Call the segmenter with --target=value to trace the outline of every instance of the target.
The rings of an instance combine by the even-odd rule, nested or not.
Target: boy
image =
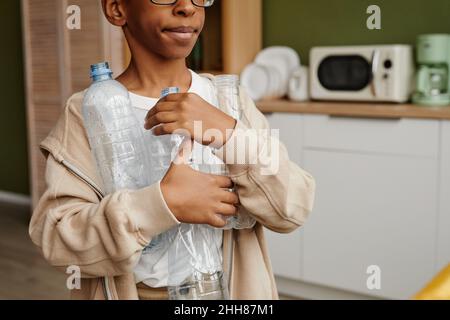
[[[40,146],[47,159],[46,178],[47,188],[34,212],[30,226],[30,236],[52,265],[65,271],[70,265],[79,267],[82,275],[81,289],[72,291],[72,297],[80,299],[167,299],[167,259],[161,258],[146,268],[143,251],[152,238],[181,223],[206,224],[222,228],[226,222],[220,217],[236,215],[236,205],[258,221],[253,229],[223,232],[222,243],[224,266],[230,277],[230,295],[232,299],[277,299],[278,296],[263,234],[263,225],[277,232],[291,232],[303,224],[312,207],[315,185],[312,177],[290,161],[284,146],[269,151],[269,159],[277,157],[279,167],[271,175],[265,174],[259,161],[241,164],[227,163],[230,177],[208,175],[194,170],[182,163],[173,164],[161,182],[140,190],[121,190],[109,195],[104,195],[83,125],[81,110],[83,91],[70,98],[62,116],[53,130]],[[132,53],[132,60],[126,71],[116,79],[128,89],[137,114],[147,130],[153,130],[156,135],[168,135],[177,130],[188,132],[197,144],[209,145],[217,150],[216,155],[225,161],[235,151],[245,154],[245,159],[259,159],[259,153],[238,147],[239,135],[257,136],[260,129],[269,130],[268,123],[242,89],[243,119],[238,122],[211,104],[214,91],[210,75],[200,76],[186,67],[185,60],[193,48],[203,27],[206,7],[213,5],[211,0],[101,0],[105,15],[111,24],[122,27]],[[170,86],[180,87],[182,93],[158,100],[161,90]],[[205,139],[203,133],[211,128],[219,132],[222,139]],[[203,132],[194,132],[194,121],[201,121]],[[258,149],[268,150],[263,139],[257,139]],[[234,185],[236,192],[228,191]],[[227,264],[233,262],[229,271]]]

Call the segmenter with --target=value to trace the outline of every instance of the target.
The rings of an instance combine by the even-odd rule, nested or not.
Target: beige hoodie
[[[46,159],[46,190],[34,211],[29,229],[31,238],[51,265],[65,272],[69,266],[78,266],[82,272],[81,290],[72,290],[72,299],[138,299],[133,270],[139,259],[142,251],[153,237],[170,229],[178,223],[165,202],[159,183],[140,190],[123,190],[104,196],[102,183],[97,173],[84,126],[81,111],[84,91],[70,97],[60,118],[51,133],[39,146]],[[279,170],[273,175],[262,174],[258,164],[228,164],[229,169],[243,208],[258,221],[254,229],[244,230],[224,231],[223,259],[225,272],[229,275],[231,299],[279,299],[265,240],[263,226],[280,233],[288,233],[303,225],[313,205],[315,186],[314,178],[291,161],[285,148],[281,143],[279,149],[269,152],[279,152]],[[241,87],[241,100],[243,108],[243,119],[237,123],[235,133],[217,155],[223,159],[236,148],[238,135],[243,133],[256,134],[251,129],[269,129],[268,122]],[[254,154],[247,154],[248,158],[259,157]],[[204,76],[212,80],[213,76],[206,73]],[[262,138],[258,143],[264,143]]]

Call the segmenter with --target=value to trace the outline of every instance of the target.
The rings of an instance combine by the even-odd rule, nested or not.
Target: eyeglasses
[[[210,7],[214,4],[214,0],[191,0],[194,5],[198,7],[206,8]],[[179,0],[150,0],[153,4],[158,5],[173,5]]]

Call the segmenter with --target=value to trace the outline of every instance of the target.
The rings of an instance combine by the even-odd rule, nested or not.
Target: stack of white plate
[[[241,83],[247,90],[251,98],[256,101],[264,99],[277,98],[285,96],[288,92],[291,75],[292,71],[297,70],[300,66],[300,58],[296,51],[291,48],[278,46],[267,48],[260,52],[253,63],[247,66],[241,74]]]

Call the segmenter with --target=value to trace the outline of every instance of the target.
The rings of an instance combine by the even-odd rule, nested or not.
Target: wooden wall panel
[[[49,133],[56,123],[67,100],[74,93],[85,89],[90,85],[89,70],[89,65],[102,61],[110,61],[116,75],[120,74],[124,69],[123,35],[120,29],[110,26],[103,16],[100,1],[85,0],[52,0],[22,0],[26,77],[27,109],[29,144],[30,180],[34,207],[45,189],[45,160],[39,149],[39,144]],[[81,30],[70,30],[66,27],[67,9],[68,5],[78,5],[81,10]]]
[[[243,70],[245,66],[253,61],[257,54],[262,48],[262,0],[223,0],[222,5],[223,55],[224,73],[240,74]]]
[[[60,4],[53,0],[22,1],[24,33],[25,59],[26,73],[27,113],[30,166],[30,179],[33,204],[37,201],[38,194],[36,190],[42,190],[44,159],[39,153],[38,145],[42,138],[48,134],[52,126],[51,122],[60,114],[61,88],[59,64],[59,51],[58,16],[57,12],[60,8]]]
[[[60,91],[59,78],[59,70],[58,65],[59,61],[58,52],[57,16],[58,4],[51,0],[40,0],[38,1],[29,1],[28,9],[29,23],[28,21],[29,35],[29,46],[33,56],[31,60],[31,67],[34,71],[31,75],[30,83],[34,89],[33,96],[34,101],[58,103]]]
[[[69,44],[69,52],[66,53],[70,58],[70,66],[72,86],[71,91],[77,92],[86,88],[90,85],[89,72],[89,65],[102,61],[104,57],[102,25],[100,5],[100,1],[84,0],[77,0],[70,3],[82,7],[82,21],[81,30],[72,30],[68,32]]]

